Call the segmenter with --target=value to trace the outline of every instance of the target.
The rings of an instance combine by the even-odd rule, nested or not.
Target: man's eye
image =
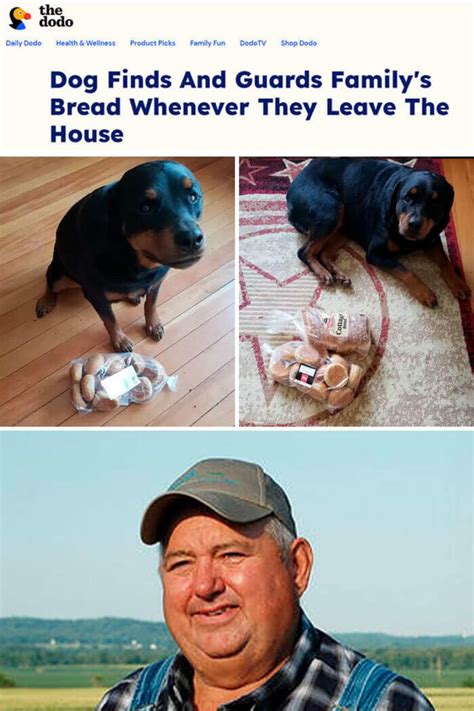
[[[169,564],[168,563],[167,570],[171,571],[183,569],[190,564],[190,560],[178,560],[180,561],[175,561]]]
[[[238,551],[228,551],[223,554],[223,557],[227,560],[236,561],[243,558],[244,554]]]

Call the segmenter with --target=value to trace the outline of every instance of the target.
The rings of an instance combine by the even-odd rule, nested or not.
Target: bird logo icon
[[[11,22],[10,27],[16,30],[22,30],[26,29],[26,25],[24,24],[23,20],[27,20],[31,19],[31,14],[19,7],[15,7],[10,10],[10,18]]]

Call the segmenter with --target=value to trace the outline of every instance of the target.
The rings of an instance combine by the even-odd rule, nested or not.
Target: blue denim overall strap
[[[168,672],[175,659],[175,654],[162,660],[149,665],[143,668],[138,679],[137,686],[128,711],[145,711],[154,709],[161,691],[165,684]]]
[[[353,711],[375,711],[379,703],[391,682],[397,677],[397,674],[384,666],[364,657],[354,668],[340,696],[338,701],[333,708],[342,710]]]

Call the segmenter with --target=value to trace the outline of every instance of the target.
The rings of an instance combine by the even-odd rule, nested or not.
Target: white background
[[[470,50],[472,39],[472,9],[470,3],[342,3],[262,4],[132,3],[86,3],[61,3],[65,16],[74,19],[73,28],[38,28],[39,3],[24,4],[33,17],[22,33],[9,28],[8,11],[4,11],[0,37],[2,98],[1,155],[243,155],[470,155],[473,148],[472,72]],[[399,90],[331,89],[328,81],[331,70],[344,70],[349,73],[383,74],[385,67],[409,74],[415,70],[432,75],[433,86],[429,91],[411,90],[407,96],[425,96],[432,101],[447,101],[451,107],[449,117],[409,117]],[[186,69],[207,74],[226,69],[230,81],[227,90],[149,90],[141,91],[105,90],[106,71],[126,67],[133,73],[149,73],[156,69],[173,76],[176,83]],[[132,117],[128,104],[128,97],[158,96],[165,101],[251,100],[252,111],[245,117]],[[267,91],[238,90],[233,84],[233,74],[244,69],[263,74],[293,74],[308,69],[314,74],[322,74],[325,81],[323,90]],[[55,95],[71,101],[111,100],[120,94],[123,100],[121,117],[50,117],[50,100]],[[327,117],[321,107],[329,95],[340,101],[394,101],[399,108],[395,117]],[[121,128],[125,134],[124,143],[50,143],[50,127],[53,123],[71,128]],[[301,117],[262,117],[255,99],[276,94],[286,101],[320,101],[320,106],[311,122]],[[94,96],[77,90],[50,90],[50,71],[54,69],[70,73],[98,73],[102,88]],[[115,39],[118,48],[55,48],[55,39]],[[130,39],[173,38],[179,42],[178,48],[131,49],[128,45]],[[278,44],[281,39],[317,39],[317,48],[284,50]],[[190,39],[226,39],[226,49],[190,49]],[[263,49],[240,49],[239,39],[266,38],[269,44]],[[42,48],[7,47],[5,41],[41,39]]]

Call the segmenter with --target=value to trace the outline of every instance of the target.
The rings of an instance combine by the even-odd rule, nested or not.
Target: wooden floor
[[[474,236],[473,232],[474,194],[474,159],[470,158],[442,158],[445,176],[455,189],[455,199],[453,207],[453,214],[466,280],[474,294]],[[471,299],[471,304],[474,305],[474,295]]]
[[[75,201],[95,188],[118,178],[127,169],[147,159],[141,158],[2,158],[0,162],[0,221],[2,232],[0,246],[0,426],[228,426],[234,423],[234,160],[230,158],[180,158],[196,175],[204,190],[203,230],[208,239],[207,253],[197,265],[186,271],[173,270],[165,280],[158,301],[158,311],[165,328],[165,337],[158,343],[145,336],[143,306],[134,307],[126,303],[114,304],[114,311],[120,324],[134,343],[136,353],[157,358],[169,374],[179,375],[176,393],[166,388],[150,403],[122,408],[114,413],[94,413],[79,417],[69,399],[68,369],[71,359],[95,352],[111,352],[111,344],[99,318],[78,289],[61,293],[55,310],[39,321],[35,315],[35,302],[44,290],[45,272],[51,258],[56,227],[62,216]]]

